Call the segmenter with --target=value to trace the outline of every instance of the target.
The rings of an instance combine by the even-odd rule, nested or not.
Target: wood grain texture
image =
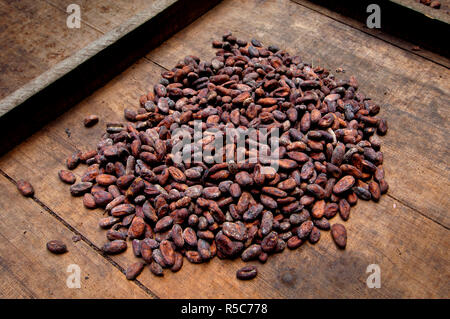
[[[0,34],[0,100],[59,62],[63,60],[101,35],[98,31],[88,27],[77,29],[69,29],[66,25],[67,14],[43,1],[24,0],[19,2],[2,0],[0,4],[0,17],[1,21]]]
[[[147,56],[165,68],[170,68],[188,53],[209,59],[214,55],[209,41],[220,36],[228,27],[239,37],[250,39],[253,35],[267,44],[274,43],[293,52],[300,52],[305,60],[332,68],[343,67],[347,75],[357,74],[362,90],[381,104],[391,103],[381,114],[389,119],[390,130],[383,141],[386,162],[387,178],[391,186],[388,196],[384,196],[379,203],[361,202],[352,210],[350,219],[346,224],[349,236],[347,248],[344,252],[336,248],[328,232],[322,232],[322,239],[313,248],[309,243],[294,251],[286,251],[270,258],[266,264],[258,266],[260,274],[252,282],[241,282],[235,279],[235,271],[244,264],[239,260],[226,262],[216,259],[206,264],[193,265],[186,261],[181,271],[175,274],[166,271],[163,278],[154,277],[146,268],[138,280],[155,294],[163,298],[311,298],[315,297],[336,298],[429,298],[450,297],[448,281],[450,277],[449,260],[450,237],[448,233],[448,199],[444,196],[449,184],[447,164],[448,146],[446,139],[448,112],[448,82],[441,80],[449,76],[447,70],[298,5],[287,1],[226,1],[151,52]],[[137,106],[139,96],[158,80],[162,68],[146,59],[142,59],[112,81],[0,159],[0,169],[14,179],[25,178],[34,185],[37,197],[63,220],[81,233],[98,248],[106,242],[105,232],[97,227],[98,219],[103,215],[100,210],[88,211],[82,206],[81,199],[71,197],[67,187],[58,180],[57,171],[64,167],[64,159],[77,149],[87,150],[95,147],[107,121],[122,121],[124,108]],[[366,285],[366,269],[369,264],[378,264],[381,269],[381,289],[369,289]],[[111,258],[123,268],[136,260],[129,248],[124,254]],[[82,119],[89,114],[100,115],[100,123],[89,129],[83,128]],[[79,167],[74,171],[79,177],[84,167]],[[26,286],[17,294],[27,296]],[[332,222],[340,222],[340,217],[335,217]],[[9,288],[16,283],[10,278]],[[70,129],[71,137],[66,134],[65,129]],[[420,89],[427,91],[426,95],[419,93]]]
[[[93,0],[44,0],[48,3],[65,12],[68,5],[72,4],[76,4],[80,6],[81,14],[82,14],[81,19],[86,25],[90,26],[103,33],[105,33],[120,25],[125,21],[146,8],[158,1],[156,0],[135,0],[131,1],[123,0],[105,1]]]
[[[419,0],[379,0],[375,3],[379,8],[381,17],[380,30],[385,33],[393,35],[421,47],[426,48],[438,54],[448,57],[450,57],[449,47],[443,44],[442,34],[446,34],[450,33],[450,17],[444,9],[436,10],[419,3]],[[292,0],[301,3],[311,2],[357,20],[363,26],[367,27],[367,19],[369,19],[371,10],[369,6],[374,3],[369,0],[348,0],[344,2],[340,2],[329,0]]]
[[[13,184],[3,176],[0,176],[0,187],[2,191],[0,198],[0,208],[1,212],[0,225],[0,286],[0,298],[149,298],[148,294],[132,282],[126,280],[124,275],[115,267],[83,241],[73,242],[71,238],[74,234],[31,199],[26,199],[19,194]],[[66,282],[71,273],[66,271],[70,264],[78,265],[80,269],[81,288],[68,288]],[[68,246],[68,252],[62,255],[53,255],[46,248],[46,242],[54,239],[62,240]]]
[[[117,1],[100,1],[96,0],[90,1],[43,0],[39,1],[27,0],[16,1],[0,0],[0,7],[0,94],[0,100],[51,68],[91,42],[113,29],[144,9],[154,4],[157,0],[148,1],[142,0],[132,2],[123,0]],[[69,4],[80,4],[81,18],[81,29],[69,29],[66,24],[67,14],[66,9]]]
[[[417,51],[417,46],[406,40],[384,32],[383,29],[369,29],[365,23],[320,5],[315,3],[314,0],[290,0],[300,5],[310,9],[340,22],[377,38],[399,47],[416,55],[418,55],[427,59],[433,61],[446,67],[450,67],[450,59],[439,54],[419,47]],[[410,0],[401,0],[405,2],[413,2]],[[420,4],[421,6],[425,5]]]

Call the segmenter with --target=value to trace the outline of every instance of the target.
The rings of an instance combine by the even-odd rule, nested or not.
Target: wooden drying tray
[[[147,52],[196,19],[220,1],[218,0],[211,1],[207,0],[194,1],[184,0],[157,0],[128,20],[48,70],[0,101],[0,154],[4,153],[47,123],[58,116],[128,67]]]
[[[449,206],[450,172],[448,168],[449,140],[450,70],[441,64],[355,28],[348,20],[328,16],[327,12],[309,8],[306,1],[290,1],[226,0],[180,31],[55,120],[0,158],[0,238],[0,297],[34,297],[99,298],[103,297],[194,298],[367,298],[450,297],[450,266]],[[382,138],[386,175],[391,188],[379,203],[360,201],[345,224],[348,231],[348,242],[346,250],[337,249],[328,232],[323,231],[321,240],[314,246],[308,243],[294,251],[287,250],[270,258],[266,264],[258,265],[259,275],[253,281],[243,282],[235,279],[235,271],[245,264],[239,259],[232,261],[215,259],[205,264],[193,265],[185,260],[183,268],[177,274],[166,271],[163,278],[155,277],[146,268],[136,282],[128,282],[123,274],[128,265],[136,261],[130,249],[118,256],[104,256],[99,249],[106,241],[105,232],[97,227],[103,212],[99,209],[91,211],[84,208],[81,199],[71,197],[67,186],[58,180],[57,173],[64,165],[65,158],[78,149],[85,150],[94,148],[108,121],[123,121],[123,108],[138,106],[138,97],[159,80],[161,72],[171,68],[186,55],[195,54],[203,60],[215,56],[210,42],[221,37],[225,30],[230,30],[239,38],[248,40],[254,37],[266,44],[276,44],[294,54],[300,54],[304,60],[334,70],[339,67],[346,71],[338,77],[357,76],[360,90],[383,107],[380,116],[388,119],[389,133]],[[66,285],[68,264],[78,264],[82,272],[81,289],[69,289]],[[381,271],[381,289],[371,289],[366,286],[369,264],[379,264]],[[51,255],[45,248],[46,241],[57,238],[67,242],[69,253],[61,256]],[[14,183],[21,178],[28,180],[35,186],[35,198],[22,198],[16,190]],[[81,121],[89,114],[100,114],[100,122],[92,128],[85,129]],[[74,171],[79,179],[85,168],[80,166]],[[82,241],[74,243],[70,237],[79,234]],[[337,215],[331,222],[341,222]],[[71,131],[70,137],[65,133],[66,128]]]
[[[448,58],[450,57],[450,47],[446,39],[446,35],[450,34],[450,0],[440,0],[441,4],[441,9],[434,9],[420,3],[415,0],[380,0],[376,1],[368,0],[347,0],[343,1],[327,0],[310,0],[308,2],[320,5],[328,8],[335,13],[339,13],[351,18],[356,19],[365,30],[376,34],[378,31],[395,36],[401,39],[408,41],[422,49],[427,49],[442,55]],[[380,5],[381,17],[381,29],[367,29],[366,22],[368,16],[367,9],[368,5],[374,3]]]

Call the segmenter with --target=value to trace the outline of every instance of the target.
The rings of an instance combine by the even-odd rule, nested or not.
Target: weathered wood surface
[[[144,9],[150,6],[158,0],[135,0],[131,1],[127,0],[112,0],[107,1],[91,0],[87,1],[83,0],[44,0],[48,3],[57,8],[62,12],[66,12],[66,8],[71,4],[77,4],[80,6],[81,14],[81,20],[85,25],[95,29],[104,34],[118,26]]]
[[[447,58],[434,52],[426,50],[411,43],[406,40],[389,34],[383,31],[384,19],[382,19],[383,23],[381,29],[374,28],[370,30],[365,23],[352,18],[315,3],[314,0],[290,0],[300,5],[310,9],[340,22],[382,40],[399,47],[405,50],[440,64],[446,67],[450,67],[450,60]],[[412,0],[395,0],[397,1],[412,2]],[[426,7],[425,5],[419,4],[418,5]],[[368,14],[364,9],[364,13]]]
[[[0,155],[4,154],[28,137],[102,86],[129,67],[148,52],[206,12],[221,0],[201,0],[193,2],[186,0],[156,0],[148,2],[148,7],[136,11],[132,17],[94,41],[74,52],[68,57],[36,77],[0,101]],[[87,12],[96,13],[101,17],[101,12],[105,10],[109,12],[108,6],[82,6]],[[126,17],[135,6],[129,4],[122,13]],[[88,22],[83,22],[82,28],[90,27],[98,30]],[[109,23],[99,19],[98,25],[104,26]],[[22,34],[17,34],[18,39],[22,38]],[[61,6],[57,9],[63,11]],[[12,58],[12,63],[17,62]]]
[[[365,298],[450,297],[449,251],[450,245],[447,191],[449,187],[448,157],[449,73],[448,69],[386,43],[295,3],[286,1],[235,1],[224,2],[166,42],[112,81],[0,159],[0,170],[15,180],[22,178],[29,180],[35,187],[36,197],[63,221],[85,236],[90,244],[100,248],[106,240],[105,232],[96,225],[102,214],[101,210],[87,211],[79,198],[71,198],[67,186],[58,181],[57,171],[64,167],[64,159],[79,147],[83,150],[94,148],[106,121],[122,120],[124,107],[137,106],[138,97],[157,81],[162,68],[170,68],[188,53],[209,59],[214,55],[209,42],[230,28],[238,37],[249,39],[255,37],[267,44],[274,43],[293,52],[299,52],[305,60],[331,68],[344,67],[346,76],[357,75],[362,91],[384,106],[382,113],[389,121],[390,130],[383,140],[387,178],[391,188],[379,203],[361,202],[352,211],[350,220],[346,224],[349,235],[347,250],[337,250],[328,232],[322,232],[322,239],[313,248],[309,243],[295,251],[287,251],[270,258],[266,265],[259,265],[260,275],[250,283],[235,280],[235,271],[243,264],[240,260],[226,261],[215,259],[207,264],[193,265],[186,261],[181,271],[175,274],[166,271],[164,278],[155,278],[146,268],[138,281],[148,289],[147,295],[165,298],[259,298],[310,298],[314,297]],[[369,264],[380,264],[382,288],[370,290],[366,285],[366,269]],[[135,260],[129,248],[126,253],[111,258],[122,270]],[[12,224],[16,214],[26,208],[31,199],[17,198],[13,206],[21,209],[2,217]],[[100,114],[100,123],[89,129],[83,128],[82,121],[87,114]],[[11,287],[17,284],[13,277],[6,288],[0,287],[0,293],[11,295]],[[103,280],[120,284],[127,281],[123,278]],[[3,212],[11,203],[4,199],[0,204]],[[45,258],[46,250],[34,252]],[[8,261],[13,257],[8,254],[1,254]],[[83,169],[79,167],[75,172],[79,177]],[[69,138],[65,131],[66,127],[72,132]],[[2,236],[9,238],[8,234],[0,230]],[[22,288],[17,295],[26,295]]]
[[[101,34],[92,28],[74,29],[67,28],[65,13],[42,1],[26,1],[16,2],[0,1],[0,15],[1,19],[0,40],[0,100],[68,56],[77,49],[86,45]]]
[[[1,214],[0,225],[0,298],[144,298],[150,296],[133,282],[123,280],[124,275],[120,271],[83,241],[73,242],[72,238],[75,234],[53,217],[32,199],[24,199],[17,191],[14,184],[5,177],[0,175],[0,188],[2,192],[0,199]],[[67,244],[68,252],[62,255],[54,255],[46,249],[46,242],[55,239],[63,240]],[[67,272],[70,265],[76,265],[80,267],[80,288],[69,288],[67,282],[72,272]]]
[[[300,0],[302,1],[291,0],[309,7],[309,4],[325,7],[333,12],[342,14],[346,17],[350,17],[360,23],[358,27],[371,33],[378,33],[368,28],[367,21],[373,19],[373,5],[377,6],[376,10],[379,15],[379,20],[378,30],[385,34],[389,34],[410,42],[411,47],[416,46],[427,48],[432,51],[448,58],[450,57],[449,46],[444,44],[442,35],[450,33],[450,18],[444,4],[441,9],[437,10],[423,4],[419,3],[419,0],[379,0],[375,3],[370,0],[348,0],[344,1],[322,0]],[[320,13],[326,13],[321,9],[319,9]],[[339,21],[347,22],[347,18]],[[416,54],[422,54],[422,52],[416,52]]]
[[[128,19],[141,10],[151,5],[153,1],[147,1],[143,0],[135,1],[131,4],[127,0],[113,1],[98,1],[28,0],[14,1],[0,0],[0,16],[1,20],[0,37],[0,100],[70,56],[77,51]],[[81,27],[77,29],[71,29],[67,27],[66,22],[68,15],[66,11],[68,5],[73,3],[79,4],[81,11]]]

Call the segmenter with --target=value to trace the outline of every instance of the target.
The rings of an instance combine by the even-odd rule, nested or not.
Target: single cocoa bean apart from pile
[[[91,127],[98,123],[99,119],[100,118],[96,115],[90,115],[86,117],[83,122],[85,127]]]
[[[65,244],[62,241],[58,240],[52,240],[48,242],[47,242],[46,246],[49,251],[55,254],[62,254],[66,252],[67,252],[67,248]]]
[[[257,275],[257,268],[254,266],[244,266],[236,272],[236,277],[241,280],[249,280],[255,278]]]
[[[333,224],[331,227],[331,231],[332,237],[336,244],[339,248],[343,249],[346,247],[347,239],[347,235],[346,228],[341,224]]]
[[[33,186],[29,182],[22,179],[17,181],[17,188],[18,190],[23,196],[28,197],[32,197],[34,194],[34,190]]]
[[[380,136],[387,133],[387,120],[378,117],[380,106],[360,92],[355,78],[338,79],[326,69],[312,65],[274,46],[266,47],[255,39],[247,43],[227,33],[213,44],[218,54],[210,61],[201,61],[197,56],[187,56],[172,69],[162,72],[162,79],[139,99],[138,109],[126,108],[124,112],[125,123],[108,123],[96,149],[70,155],[66,163],[69,170],[82,163],[88,166],[79,183],[75,183],[74,175],[67,170],[59,172],[60,179],[69,185],[72,196],[83,196],[84,205],[89,208],[102,207],[107,215],[100,220],[99,227],[107,229],[106,236],[110,241],[102,248],[106,254],[115,254],[126,250],[128,237],[131,242],[134,255],[141,258],[155,275],[162,276],[165,268],[176,272],[182,267],[184,256],[191,263],[203,263],[218,255],[220,259],[241,257],[243,261],[257,260],[263,264],[272,255],[283,251],[287,247],[294,250],[308,241],[314,245],[328,229],[339,248],[345,248],[347,235],[344,226],[339,224],[330,225],[330,221],[338,212],[343,221],[349,219],[351,208],[360,199],[377,201],[388,189],[384,170]],[[235,138],[221,144],[216,139],[228,129],[256,129],[256,137],[249,133],[240,144]],[[179,129],[192,133],[199,122],[202,132],[200,139],[179,147]],[[238,279],[251,279],[258,273],[252,265],[237,272]],[[142,264],[133,264],[127,271],[127,278],[136,278],[142,269]],[[185,152],[201,159],[190,163],[176,160]],[[234,159],[235,154],[255,155],[256,161]],[[275,150],[261,142],[264,138],[278,145]]]

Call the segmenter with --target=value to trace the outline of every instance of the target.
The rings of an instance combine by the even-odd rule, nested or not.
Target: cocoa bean
[[[81,183],[73,184],[70,188],[70,192],[72,196],[80,196],[87,192],[92,188],[93,184],[90,182],[79,182]]]
[[[253,260],[258,258],[262,251],[261,245],[253,244],[243,251],[241,257],[243,261],[248,261]]]
[[[62,254],[66,252],[67,252],[67,248],[65,244],[62,241],[58,240],[52,240],[48,242],[47,242],[46,246],[49,251],[55,254]]]
[[[84,126],[87,127],[91,127],[98,123],[99,119],[100,118],[96,115],[88,115],[83,121]]]
[[[334,193],[339,194],[343,193],[347,191],[353,186],[355,182],[355,178],[353,176],[349,175],[342,177],[335,185],[334,184],[333,191]]]
[[[123,240],[114,240],[112,241],[107,243],[103,246],[102,250],[107,254],[117,254],[122,252],[126,250],[127,246],[127,243]]]
[[[33,187],[30,183],[22,179],[17,181],[17,188],[20,193],[24,196],[27,197],[31,197],[34,195],[34,191]]]
[[[126,279],[130,280],[134,280],[142,271],[144,267],[144,263],[140,262],[136,262],[132,264],[126,269]]]
[[[241,280],[250,280],[256,277],[257,275],[257,268],[254,266],[247,266],[243,267],[236,272],[236,277]]]
[[[76,178],[74,174],[70,171],[66,170],[60,170],[58,173],[60,180],[67,184],[74,184],[76,180]]]
[[[331,227],[331,234],[333,239],[338,247],[342,249],[345,249],[347,241],[347,235],[345,227],[341,224],[333,224]]]

